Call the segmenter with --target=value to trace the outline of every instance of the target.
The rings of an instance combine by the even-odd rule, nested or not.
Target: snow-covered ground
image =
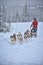
[[[29,29],[30,31],[30,27],[31,23],[27,23],[29,22],[25,23],[13,23],[11,24],[11,28],[9,34],[8,32],[6,33],[0,33],[0,65],[43,65],[43,24],[41,21],[38,26],[38,30],[37,34],[38,32],[36,39],[35,37],[31,38],[27,41],[25,42],[24,40],[24,42],[21,46],[19,42],[16,42],[16,45],[12,45],[10,41],[10,35],[12,35],[14,33],[18,34],[16,33],[21,32],[22,34],[23,35],[26,30]]]

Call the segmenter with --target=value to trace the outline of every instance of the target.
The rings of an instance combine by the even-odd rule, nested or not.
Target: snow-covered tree
[[[23,9],[22,18],[23,23],[24,22],[28,22],[29,20],[29,16],[30,18],[29,12],[27,8],[27,2]]]
[[[2,12],[3,22],[6,22],[6,9],[5,5],[3,5],[2,10]]]
[[[14,14],[12,17],[12,22],[16,22],[16,19]]]
[[[8,16],[7,21],[7,23],[11,23],[11,16]]]
[[[20,22],[20,16],[18,12],[17,11],[15,16],[16,22]]]
[[[1,25],[2,20],[2,16],[1,5],[0,7],[0,27]]]
[[[7,31],[8,32],[10,28],[10,24],[8,22],[7,24],[6,17],[6,12],[5,5],[1,6],[0,7],[0,32],[6,32]]]
[[[3,22],[2,11],[2,7],[0,5],[0,33],[2,30],[3,26]]]
[[[20,22],[20,16],[18,12],[16,11],[17,12],[13,15],[12,20],[14,22]]]

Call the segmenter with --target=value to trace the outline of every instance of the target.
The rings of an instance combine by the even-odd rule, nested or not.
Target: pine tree
[[[1,27],[2,18],[1,9],[1,5],[0,7],[0,25]]]
[[[16,22],[20,22],[20,16],[18,12],[16,10],[16,13],[14,21]]]
[[[30,15],[29,14],[27,7],[27,1],[26,4],[23,9],[22,18],[23,23],[24,22],[28,22],[29,20]]]
[[[0,5],[0,32],[3,31],[3,22],[2,11],[2,7]]]
[[[7,21],[7,23],[11,23],[11,16],[8,16]]]
[[[3,22],[6,22],[6,9],[5,5],[3,5],[2,12]]]
[[[7,23],[6,18],[6,12],[5,5],[3,5],[3,8],[1,5],[0,10],[0,32],[4,32],[9,31],[10,27],[10,25],[11,24]]]
[[[14,16],[13,14],[12,21],[12,22],[16,22],[15,14]]]

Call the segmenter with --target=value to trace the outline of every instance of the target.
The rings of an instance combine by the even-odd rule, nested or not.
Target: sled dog
[[[16,34],[14,34],[10,36],[10,40],[14,43],[16,42]]]
[[[23,37],[21,33],[19,32],[18,31],[17,38],[20,43],[24,42],[23,41]]]
[[[30,31],[28,29],[24,34],[24,39],[29,39],[31,36]]]

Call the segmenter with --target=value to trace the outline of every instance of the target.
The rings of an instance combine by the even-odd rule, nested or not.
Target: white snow
[[[9,33],[8,32],[6,33],[0,33],[0,65],[43,65],[43,22],[40,22],[38,26],[38,28],[37,37],[35,38],[36,37],[31,38],[27,41],[25,43],[25,40],[23,44],[21,46],[19,42],[16,42],[16,45],[12,45],[10,41],[10,35],[12,35],[14,33],[18,34],[16,33],[21,32],[22,34],[23,35],[26,30],[29,29],[30,31],[30,27],[31,23],[27,23],[29,22],[25,23],[12,23],[11,25],[11,29]]]

